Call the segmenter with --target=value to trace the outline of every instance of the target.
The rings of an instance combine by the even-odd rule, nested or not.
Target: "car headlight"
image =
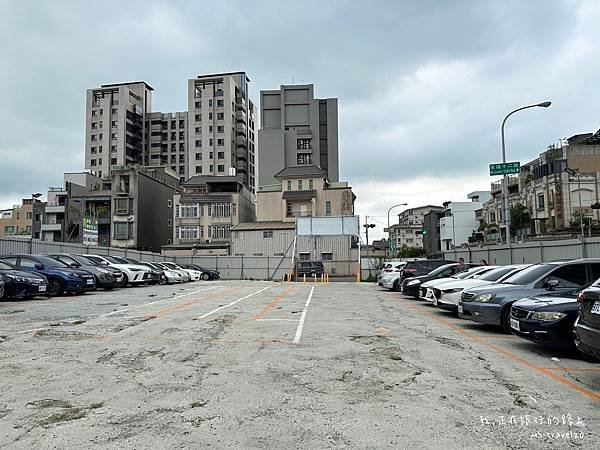
[[[129,270],[134,272],[138,272],[143,270],[139,268],[129,267],[128,268]]]
[[[543,321],[552,321],[559,320],[565,317],[567,313],[560,312],[547,311],[543,312],[534,312],[530,318],[535,319]]]
[[[413,286],[421,284],[421,281],[419,280],[412,280],[407,283],[407,286]]]
[[[474,297],[472,301],[475,302],[481,302],[483,303],[488,302],[494,299],[497,296],[494,294],[481,294],[475,297]]]
[[[108,274],[109,272],[108,270],[101,268],[97,268],[97,269],[99,273]]]
[[[17,282],[27,282],[28,280],[27,278],[19,276],[8,274],[6,274],[7,277]]]
[[[462,288],[456,288],[452,289],[448,289],[441,291],[446,294],[461,292],[464,289]]]
[[[81,276],[77,274],[72,272],[62,272],[66,275],[70,277],[77,278],[78,278]]]

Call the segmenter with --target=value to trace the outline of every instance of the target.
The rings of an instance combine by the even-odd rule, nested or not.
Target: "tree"
[[[518,203],[510,207],[510,226],[511,236],[516,236],[517,230],[531,226],[530,225],[530,216],[527,208]]]
[[[417,247],[410,247],[405,244],[404,243],[398,252],[397,257],[401,258],[405,258],[418,257],[426,256],[426,252],[425,249]]]

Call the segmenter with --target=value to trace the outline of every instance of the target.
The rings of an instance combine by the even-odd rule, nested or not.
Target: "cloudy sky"
[[[377,1],[324,0],[306,1],[135,1],[123,2],[33,1],[19,2],[0,0],[0,171],[0,208],[8,207],[23,197],[62,183],[62,172],[83,169],[85,89],[102,83],[144,80],[154,87],[153,109],[177,112],[186,108],[186,80],[200,74],[245,69],[251,79],[251,97],[257,102],[259,91],[294,82],[315,83],[318,97],[339,97],[341,179],[350,181],[358,198],[356,209],[361,216],[373,216],[375,238],[382,236],[388,206],[406,201],[410,206],[464,200],[467,192],[489,188],[488,164],[501,160],[499,124],[507,111],[523,105],[551,99],[552,108],[528,110],[512,118],[507,129],[508,160],[529,161],[558,139],[599,128],[600,91],[594,90],[600,74],[600,2],[567,0]]]

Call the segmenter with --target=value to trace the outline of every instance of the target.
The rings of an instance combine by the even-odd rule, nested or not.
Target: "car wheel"
[[[206,281],[210,280],[210,275],[207,273],[203,273],[201,277],[204,281]]]
[[[502,330],[506,333],[511,334],[510,320],[509,316],[510,316],[511,305],[507,305],[502,311],[501,314],[500,324],[502,328]]]
[[[63,293],[64,289],[64,285],[62,281],[55,279],[51,279],[50,281],[49,279],[48,291],[48,295],[52,297],[61,295]]]
[[[123,273],[122,286],[124,287],[128,286],[129,282],[129,280],[127,274]]]
[[[161,277],[159,280],[159,284],[161,285],[165,285],[168,284],[168,281],[166,277]]]
[[[399,289],[399,284],[397,279],[393,284],[392,290],[394,291],[398,291]]]

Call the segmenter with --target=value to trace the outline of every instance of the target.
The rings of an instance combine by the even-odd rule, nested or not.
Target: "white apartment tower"
[[[188,81],[188,110],[174,113],[152,112],[151,99],[153,88],[144,82],[108,84],[87,90],[86,107],[86,123],[85,168],[104,178],[109,178],[112,169],[138,164],[144,166],[167,166],[177,173],[182,181],[198,175],[230,176],[237,175],[242,183],[254,194],[256,189],[256,109],[248,94],[249,79],[244,71],[220,74],[202,75]]]
[[[102,85],[98,88],[88,89],[86,95],[86,129],[85,152],[85,168],[92,171],[99,177],[110,177],[111,166],[127,166],[135,164],[147,165],[146,138],[144,124],[146,115],[151,109],[151,99],[153,88],[141,80],[140,82],[108,84]]]
[[[187,178],[197,175],[238,175],[245,186],[254,194],[256,186],[256,112],[254,104],[249,100],[248,89],[249,79],[245,72],[221,73],[223,74],[204,75],[188,80],[188,145],[189,143]]]

